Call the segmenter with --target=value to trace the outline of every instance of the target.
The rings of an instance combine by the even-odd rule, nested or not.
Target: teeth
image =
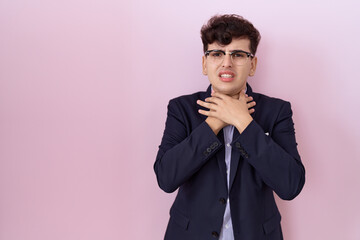
[[[233,76],[229,74],[221,74],[221,77],[224,78],[232,78]]]

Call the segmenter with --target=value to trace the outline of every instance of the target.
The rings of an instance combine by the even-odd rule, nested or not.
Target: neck
[[[245,94],[247,91],[247,87],[246,86],[240,90],[241,91],[233,95],[228,95],[231,96],[233,98],[238,99],[240,95],[240,92],[243,90],[245,90]]]
[[[246,91],[244,92],[247,92],[247,88],[246,83],[240,90],[239,92],[233,93],[225,93],[221,91],[216,90],[212,87],[211,86],[211,91],[219,92],[229,96],[233,98],[239,98],[240,94],[241,91],[244,90]]]

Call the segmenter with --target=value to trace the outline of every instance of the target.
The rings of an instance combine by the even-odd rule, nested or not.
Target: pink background
[[[206,89],[208,81],[201,73],[202,46],[199,35],[200,27],[215,13],[237,13],[251,20],[263,35],[257,54],[259,59],[257,73],[249,81],[254,90],[291,101],[300,152],[307,171],[305,188],[293,202],[279,201],[285,238],[293,240],[315,239],[360,240],[360,136],[359,125],[360,49],[359,6],[358,1],[247,1],[150,1],[80,0],[50,1],[0,0],[0,240],[162,239],[168,219],[168,212],[175,194],[166,194],[158,188],[152,168],[163,131],[168,100],[176,96]]]

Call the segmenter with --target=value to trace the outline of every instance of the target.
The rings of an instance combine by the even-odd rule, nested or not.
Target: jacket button
[[[211,148],[207,148],[206,151],[209,153],[212,151]]]
[[[213,230],[212,235],[214,238],[218,238],[219,236],[218,232],[214,231]]]
[[[219,201],[221,204],[226,204],[226,200],[224,198],[220,198]]]
[[[211,149],[215,149],[218,145],[217,141],[216,143],[215,141],[210,147]]]

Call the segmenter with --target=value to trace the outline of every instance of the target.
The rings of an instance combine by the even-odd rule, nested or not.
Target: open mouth
[[[220,71],[219,76],[221,80],[222,81],[226,82],[230,82],[230,81],[234,80],[234,75],[235,77],[234,73],[230,72],[221,72]]]

